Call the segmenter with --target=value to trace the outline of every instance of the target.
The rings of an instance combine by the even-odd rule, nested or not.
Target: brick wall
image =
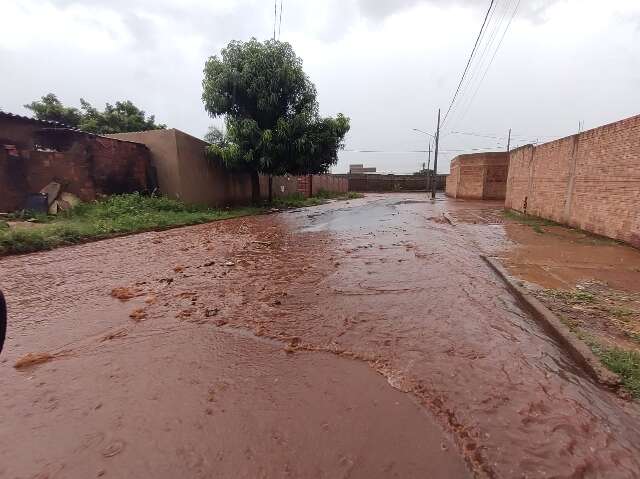
[[[28,194],[39,192],[44,186],[53,181],[60,183],[65,191],[75,194],[84,201],[94,200],[99,195],[152,190],[155,182],[150,163],[149,151],[144,145],[101,137],[71,130],[57,130],[55,131],[41,131],[38,135],[38,143],[47,145],[48,150],[20,149],[13,151],[0,144],[0,211],[12,211],[23,208]]]
[[[423,175],[364,174],[348,175],[348,190],[359,192],[381,192],[404,191],[427,191],[431,189],[431,178]],[[447,175],[438,174],[436,181],[436,189],[441,191],[445,189]]]
[[[329,174],[324,175],[313,175],[312,182],[312,194],[315,195],[320,191],[324,191],[332,193],[344,193],[348,192],[348,181],[346,178]]]
[[[452,160],[446,186],[446,194],[451,197],[473,199],[505,199],[509,159],[507,152],[490,152],[464,155],[460,155]]]
[[[625,241],[640,248],[640,115],[542,145],[522,147],[511,152],[505,207],[549,219],[601,235]]]

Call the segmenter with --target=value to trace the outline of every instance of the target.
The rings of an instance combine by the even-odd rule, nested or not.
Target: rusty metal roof
[[[13,114],[14,113],[0,111],[0,118],[6,118],[13,119],[35,123],[54,128],[63,128],[80,131],[76,128],[59,122],[47,120],[41,120],[21,115]]]
[[[78,134],[83,134],[92,137],[105,138],[113,141],[117,141],[127,143],[132,143],[145,146],[143,143],[134,141],[111,137],[104,135],[84,131],[66,124],[59,122],[47,120],[41,120],[21,115],[13,114],[14,113],[0,111],[0,119],[5,118],[30,122],[38,124],[43,127],[41,131],[62,130],[66,130]]]

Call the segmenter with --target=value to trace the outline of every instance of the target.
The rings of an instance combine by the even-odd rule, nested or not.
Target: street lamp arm
[[[412,130],[429,136],[435,139],[435,136],[432,134],[431,134],[419,129],[413,128]]]

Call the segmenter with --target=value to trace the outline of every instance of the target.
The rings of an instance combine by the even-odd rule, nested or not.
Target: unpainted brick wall
[[[382,174],[348,174],[348,190],[359,192],[381,192],[404,191],[427,191],[431,189],[431,177],[427,177],[423,175],[404,175]],[[436,178],[436,189],[441,191],[445,189],[447,175],[438,174]]]
[[[505,205],[508,208],[549,219],[601,235],[621,240],[640,247],[640,115],[608,125],[535,147],[530,145],[511,151]]]
[[[149,151],[144,145],[73,132],[75,139],[70,148],[65,151],[20,150],[17,157],[9,154],[5,147],[0,147],[0,211],[12,211],[23,208],[28,194],[38,192],[49,183],[53,181],[61,183],[65,191],[75,194],[83,201],[91,201],[101,194],[112,194],[137,191],[148,191],[154,188],[154,180],[150,165]]]
[[[319,192],[322,191],[333,193],[346,193],[348,190],[348,181],[346,178],[328,174],[324,175],[313,175],[312,182],[312,194],[315,195]]]
[[[506,152],[490,152],[462,155],[458,156],[451,161],[450,174],[447,179],[446,194],[451,197],[473,199],[505,199],[509,157]]]

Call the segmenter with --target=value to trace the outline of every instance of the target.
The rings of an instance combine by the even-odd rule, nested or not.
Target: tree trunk
[[[255,204],[259,204],[261,199],[260,196],[260,183],[259,172],[255,171],[251,173],[252,195],[252,202]]]
[[[271,204],[273,200],[273,179],[272,175],[269,175],[268,178],[268,200],[269,204]]]
[[[309,174],[311,175],[308,175],[309,191],[309,197],[312,197],[313,195],[313,175]]]

